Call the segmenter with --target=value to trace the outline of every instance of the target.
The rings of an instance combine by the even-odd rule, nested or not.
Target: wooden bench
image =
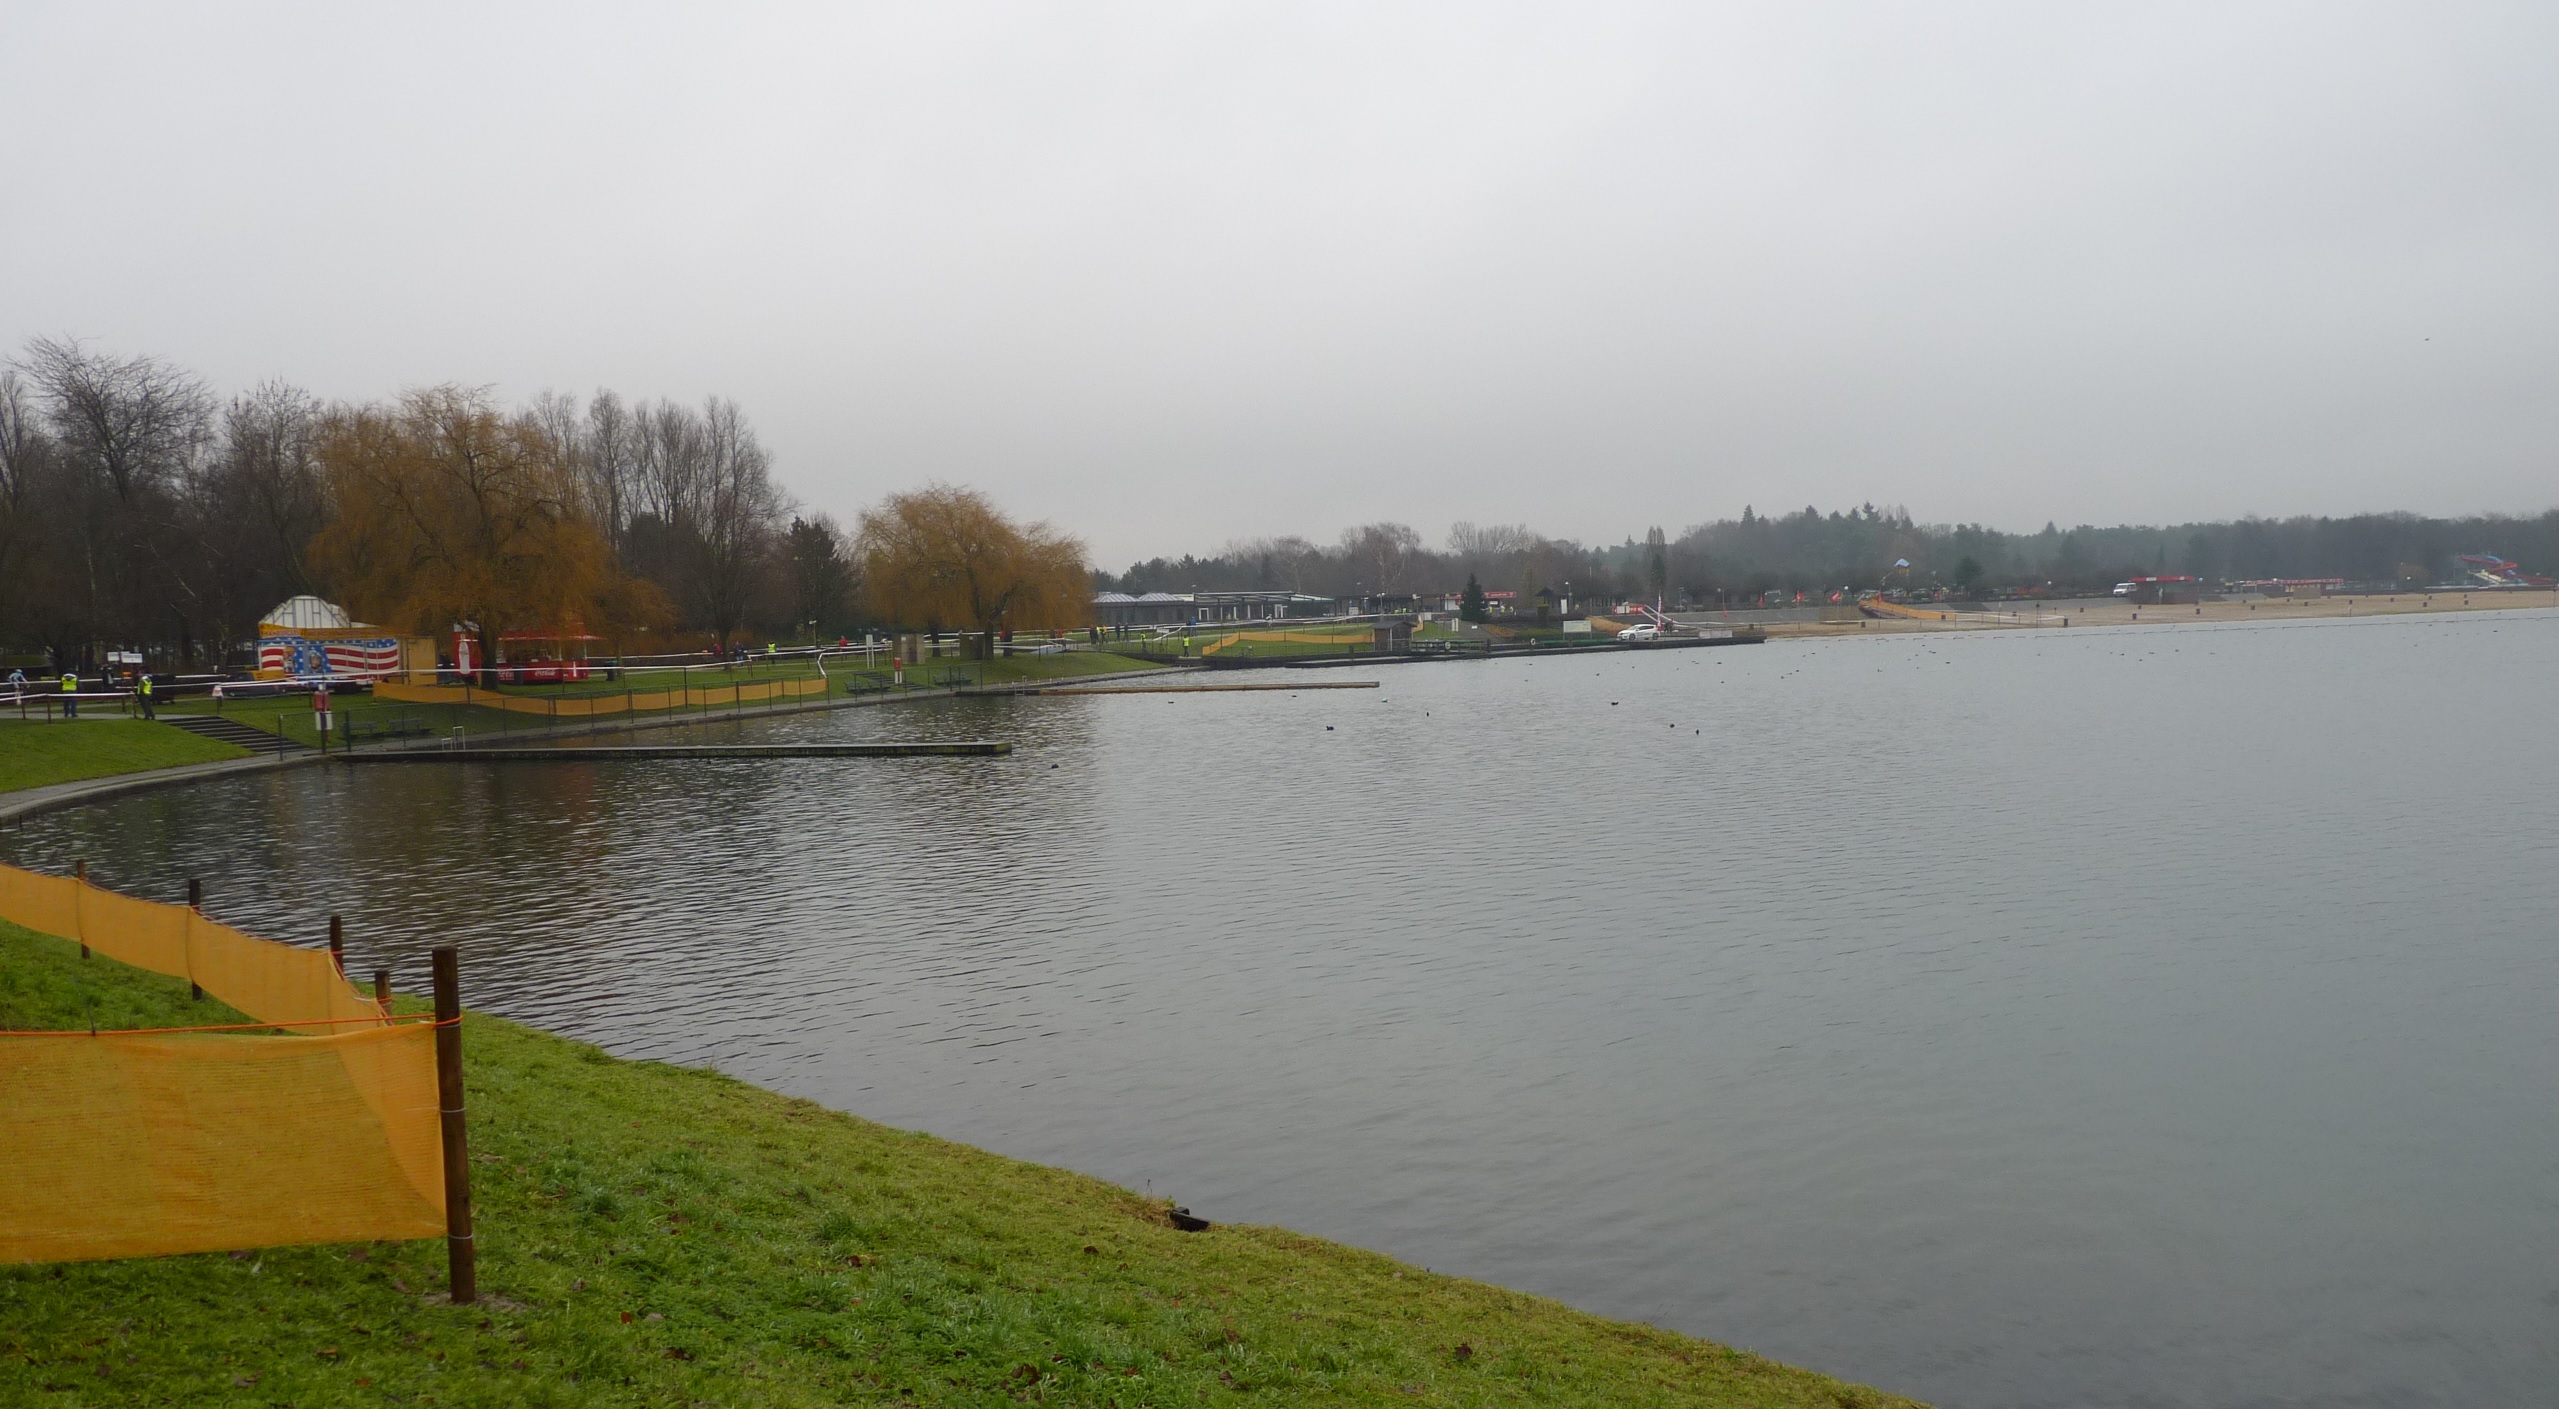
[[[343,733],[349,744],[363,738],[382,739],[411,736],[422,736],[433,732],[433,727],[423,715],[411,712],[393,714],[377,712],[358,714],[350,712]]]

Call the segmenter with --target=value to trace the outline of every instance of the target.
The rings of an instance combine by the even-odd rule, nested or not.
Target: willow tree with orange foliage
[[[892,496],[861,516],[855,541],[870,607],[879,620],[904,629],[959,630],[975,633],[974,647],[983,657],[1001,631],[1068,629],[1088,622],[1091,577],[1082,543],[1041,523],[1015,525],[979,492],[942,485]]]
[[[443,386],[411,392],[391,406],[360,406],[331,413],[318,437],[317,458],[335,513],[314,543],[314,562],[353,615],[439,637],[450,625],[467,623],[476,635],[482,662],[495,662],[498,639],[508,630],[553,629],[610,635],[659,625],[672,615],[661,591],[622,574],[584,495],[573,453],[531,416],[501,414],[480,389]]]

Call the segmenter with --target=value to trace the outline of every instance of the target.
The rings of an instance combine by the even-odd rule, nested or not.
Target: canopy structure
[[[361,676],[377,678],[417,667],[420,662],[406,659],[414,653],[403,640],[384,628],[352,620],[339,606],[315,596],[297,595],[280,604],[259,620],[258,676],[271,679],[316,676]],[[433,643],[421,641],[424,668],[433,669]]]
[[[260,635],[297,634],[354,630],[369,631],[375,629],[354,621],[337,605],[313,595],[297,595],[281,603],[260,619]]]

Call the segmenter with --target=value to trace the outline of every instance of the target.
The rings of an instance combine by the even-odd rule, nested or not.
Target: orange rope
[[[323,1019],[138,1029],[50,1031],[0,1029],[0,1037],[77,1037],[237,1031],[248,1030],[262,1031],[274,1028],[358,1024],[452,1026],[460,1020],[435,1020],[425,1013],[370,1018]]]

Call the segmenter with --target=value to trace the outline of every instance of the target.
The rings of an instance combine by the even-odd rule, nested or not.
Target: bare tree
[[[699,417],[688,407],[662,400],[654,404],[643,402],[637,407],[631,492],[635,511],[669,525],[689,523],[698,512],[705,447]]]
[[[1304,592],[1309,575],[1321,567],[1324,557],[1323,550],[1305,538],[1292,535],[1233,541],[1221,552],[1220,557],[1230,562],[1255,564],[1255,586],[1263,588],[1285,587],[1292,592]]]
[[[1421,538],[1409,525],[1380,521],[1344,531],[1340,547],[1368,593],[1389,594],[1402,590],[1409,560],[1421,549]]]
[[[118,499],[129,504],[173,483],[185,471],[205,441],[212,416],[212,398],[196,375],[148,355],[121,359],[88,352],[76,339],[32,339],[21,365],[46,396],[54,430],[72,459],[102,475]]]
[[[191,654],[203,606],[196,574],[202,543],[181,523],[190,478],[209,433],[212,398],[196,376],[152,356],[119,359],[88,351],[76,340],[37,338],[18,364],[39,391],[63,473],[49,530],[62,554],[54,607],[60,612],[50,645],[59,653],[85,653],[102,635],[137,640],[162,636],[161,623],[173,626],[181,654]]]
[[[15,511],[25,507],[31,477],[40,472],[37,462],[51,450],[27,383],[14,368],[0,368],[0,510]]]
[[[232,400],[222,414],[219,450],[205,477],[206,515],[226,533],[220,551],[252,562],[281,596],[314,590],[306,559],[306,547],[327,519],[326,493],[314,451],[323,409],[304,389],[271,380]]]
[[[1470,571],[1528,550],[1539,541],[1539,536],[1526,525],[1503,525],[1479,526],[1470,522],[1460,521],[1452,525],[1448,540],[1450,554]]]
[[[584,468],[588,482],[590,500],[620,563],[628,567],[631,488],[641,430],[618,395],[609,390],[600,390],[587,407]]]
[[[778,531],[791,505],[771,480],[770,460],[736,403],[714,397],[699,412],[671,402],[643,403],[634,411],[627,479],[631,516],[627,531],[631,568],[659,584],[696,625],[712,630],[721,645],[748,623],[771,581]]]
[[[790,504],[770,478],[770,460],[735,402],[715,397],[706,402],[702,418],[704,458],[700,511],[694,527],[695,595],[701,615],[722,642],[747,622],[751,602],[773,555],[776,528]]]
[[[54,453],[29,386],[14,369],[0,368],[0,629],[20,628],[20,598],[32,585],[38,593],[44,590],[39,574],[29,573],[29,560],[40,544],[41,531],[34,518],[40,481],[49,473]]]

